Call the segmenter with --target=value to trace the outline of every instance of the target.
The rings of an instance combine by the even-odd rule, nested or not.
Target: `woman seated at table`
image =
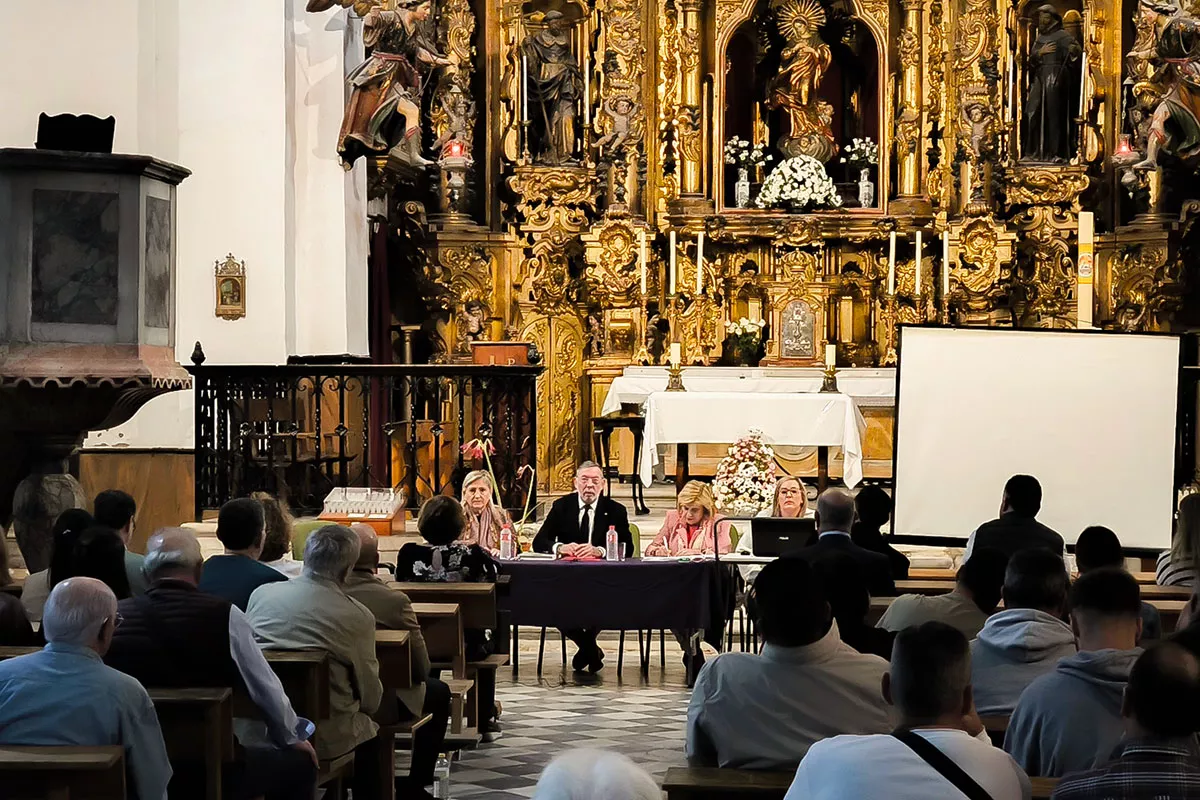
[[[511,519],[505,510],[496,506],[493,502],[493,486],[490,474],[484,470],[476,470],[467,474],[463,481],[461,495],[461,504],[466,515],[468,527],[460,539],[461,543],[467,545],[475,544],[484,549],[495,558],[499,557],[499,545],[500,531],[505,524],[512,524]]]
[[[658,534],[645,550],[645,556],[692,556],[713,554],[715,545],[721,555],[730,552],[730,524],[717,514],[713,492],[709,484],[694,480],[685,484],[677,498],[677,509],[669,512]]]
[[[422,504],[418,518],[418,531],[428,544],[407,543],[397,553],[396,580],[400,582],[494,582],[497,576],[497,562],[478,544],[463,542],[468,529],[468,520],[463,508],[455,498],[439,495]]]
[[[800,518],[809,516],[807,489],[799,477],[787,475],[778,479],[775,485],[772,507],[759,513],[757,517],[792,518]],[[747,525],[738,542],[736,553],[743,555],[753,555],[752,525]],[[746,564],[738,567],[743,579],[747,584],[752,583],[763,566],[758,564]]]

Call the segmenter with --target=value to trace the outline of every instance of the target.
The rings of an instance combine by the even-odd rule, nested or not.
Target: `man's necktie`
[[[590,544],[591,538],[591,523],[590,516],[592,509],[591,504],[585,504],[580,521],[580,536],[583,543]]]

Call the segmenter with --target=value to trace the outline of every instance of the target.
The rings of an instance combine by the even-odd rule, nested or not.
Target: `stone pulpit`
[[[174,358],[176,187],[191,172],[148,156],[0,148],[0,454],[0,524],[14,520],[17,540],[31,572],[48,566],[51,524],[62,509],[87,505],[78,482],[69,473],[69,462],[87,432],[126,422],[147,400],[163,392],[189,387],[189,378]]]

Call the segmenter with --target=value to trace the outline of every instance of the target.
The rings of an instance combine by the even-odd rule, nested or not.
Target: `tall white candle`
[[[922,280],[922,256],[923,254],[922,231],[918,230],[915,235],[915,263],[914,292],[916,296],[921,296]]]
[[[585,124],[585,128],[590,125],[590,75],[591,71],[590,64],[590,59],[585,53],[584,82],[583,105],[583,112]],[[585,47],[588,45],[585,40]]]
[[[1094,212],[1085,212],[1079,213],[1077,236],[1078,243],[1077,312],[1077,327],[1082,329],[1093,327],[1094,280],[1094,247],[1095,231]]]
[[[701,295],[703,290],[703,271],[704,249],[704,232],[700,230],[697,234],[696,245],[696,292],[697,296]]]
[[[888,271],[888,295],[895,295],[895,265],[896,243],[896,232],[892,231],[889,236]]]
[[[669,232],[669,295],[676,295],[676,232],[673,230]]]
[[[837,345],[833,343],[828,343],[825,348],[825,364],[826,368],[833,368],[836,366],[837,350]]]
[[[942,242],[943,246],[942,265],[942,293],[944,301],[948,302],[950,291],[950,272],[951,268],[950,255],[949,230],[943,231]]]
[[[647,238],[645,229],[639,230],[639,263],[640,285],[641,295],[645,296],[647,292]]]
[[[525,123],[529,121],[528,103],[528,60],[526,55],[522,54],[521,63],[522,76],[521,79],[521,122]]]
[[[678,342],[673,342],[670,344],[669,355],[669,363],[673,366],[678,366],[681,362],[681,344]]]

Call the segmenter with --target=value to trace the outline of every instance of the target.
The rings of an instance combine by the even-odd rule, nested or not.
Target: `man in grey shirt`
[[[755,582],[754,591],[760,628],[765,642],[762,654],[726,653],[708,662],[699,674],[688,709],[687,756],[691,765],[757,769],[794,769],[813,742],[835,735],[885,733],[892,727],[881,693],[881,680],[889,665],[882,657],[860,654],[841,641],[826,595],[812,567],[803,559],[787,558],[766,565]]]
[[[943,622],[959,630],[970,640],[978,634],[1000,601],[1007,559],[1004,553],[993,548],[979,548],[970,560],[959,566],[954,590],[940,595],[905,594],[898,597],[891,603],[878,622],[877,627],[890,631],[897,632],[932,621]]]

